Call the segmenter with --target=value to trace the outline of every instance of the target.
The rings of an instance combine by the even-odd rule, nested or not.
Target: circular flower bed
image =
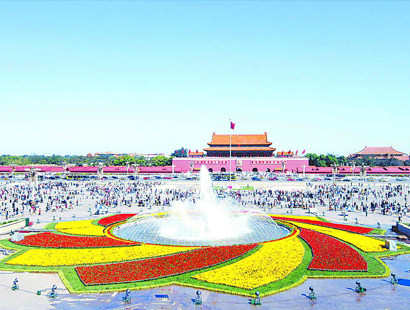
[[[410,252],[410,248],[400,244],[398,252],[389,252],[384,246],[384,241],[365,235],[371,233],[372,228],[331,223],[315,217],[307,217],[271,215],[274,219],[292,230],[291,234],[281,239],[251,244],[220,246],[177,246],[139,243],[122,240],[112,235],[111,231],[115,226],[124,222],[135,214],[118,214],[97,220],[76,221],[57,223],[47,227],[54,227],[56,231],[33,234],[18,242],[7,240],[0,240],[0,246],[17,251],[0,262],[0,270],[43,272],[58,272],[69,290],[76,293],[115,291],[127,289],[141,289],[176,284],[247,296],[253,296],[256,289],[263,296],[285,290],[301,283],[308,277],[355,277],[384,277],[390,273],[387,267],[379,257]]]

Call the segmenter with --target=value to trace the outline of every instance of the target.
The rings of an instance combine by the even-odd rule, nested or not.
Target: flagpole
[[[230,156],[229,161],[230,167],[229,171],[230,170],[229,174],[230,178],[229,179],[231,188],[232,186],[232,165],[231,160],[232,154],[231,154],[232,149],[232,145],[231,141],[232,143],[231,137],[232,139],[232,123],[230,118]]]

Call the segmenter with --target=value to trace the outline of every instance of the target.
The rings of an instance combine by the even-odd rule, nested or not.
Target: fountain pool
[[[144,243],[170,245],[197,246],[217,246],[263,242],[282,238],[290,234],[289,230],[277,224],[272,218],[262,211],[247,209],[237,206],[228,200],[219,200],[214,193],[211,180],[206,167],[202,165],[200,173],[200,198],[194,202],[178,201],[171,206],[170,212],[156,213],[145,213],[139,214],[130,219],[126,223],[115,228],[112,233],[120,238]]]

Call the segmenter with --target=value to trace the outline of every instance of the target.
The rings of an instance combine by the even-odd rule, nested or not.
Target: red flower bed
[[[277,220],[292,221],[321,226],[343,230],[347,231],[361,234],[365,234],[370,232],[374,229],[372,228],[364,227],[347,225],[321,221],[312,220],[296,218],[288,217],[279,217],[271,216],[272,218]]]
[[[135,245],[136,243],[124,241],[119,240],[106,237],[96,237],[76,236],[72,236],[56,234],[48,232],[45,232],[34,235],[27,236],[22,240],[14,243],[27,246],[32,246],[54,248],[70,248],[103,247],[122,246],[126,246]]]
[[[118,214],[116,215],[115,215],[103,218],[98,221],[98,224],[104,226],[108,226],[113,224],[116,223],[127,220],[127,219],[136,215],[137,214]]]
[[[215,265],[238,257],[255,248],[258,244],[250,244],[248,245],[240,245],[213,247],[203,248],[184,253],[161,257],[143,260],[119,263],[92,266],[76,267],[75,269],[82,281],[85,285],[102,284],[129,282],[148,280],[175,275]]]
[[[311,247],[313,254],[313,258],[308,268],[309,269],[339,271],[367,271],[367,262],[357,251],[346,244],[330,236],[308,229],[300,229],[301,231],[300,235]]]

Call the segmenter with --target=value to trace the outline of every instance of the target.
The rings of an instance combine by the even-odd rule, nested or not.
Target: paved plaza
[[[126,306],[122,302],[123,292],[92,294],[70,294],[67,290],[57,274],[23,273],[0,271],[0,309],[72,309],[80,307],[84,309],[251,309],[255,307],[248,304],[248,298],[239,296],[218,293],[202,290],[203,306],[194,306],[192,299],[195,298],[196,289],[176,286],[163,287],[131,292],[132,302]],[[367,292],[362,294],[354,292],[356,279],[308,279],[303,284],[284,292],[262,298],[262,309],[406,309],[410,301],[410,254],[383,259],[400,281],[397,285],[390,285],[389,278],[379,279],[361,279],[361,283],[367,288]],[[141,205],[135,198],[131,203],[131,197],[136,194],[126,190],[134,182],[122,181],[104,181],[103,187],[122,188],[124,192],[118,191],[113,196],[85,191],[87,182],[69,182],[63,196],[70,192],[66,207],[54,209],[50,205],[46,213],[48,199],[43,199],[30,214],[28,207],[12,218],[29,217],[33,224],[33,228],[42,229],[46,224],[56,221],[69,221],[74,219],[95,219],[103,216],[99,211],[111,214],[169,210],[170,206],[155,203],[155,191],[185,197],[185,193],[193,193],[199,188],[199,181],[175,181],[167,180],[159,182],[144,182],[151,185],[140,188],[139,192],[149,193],[153,193],[151,203]],[[309,207],[316,206],[318,215],[334,222],[356,225],[356,223],[376,228],[380,226],[387,231],[386,235],[394,235],[391,229],[400,214],[393,212],[383,215],[378,208],[373,212],[364,212],[361,208],[346,212],[342,210],[329,210],[328,200],[322,205],[313,198],[304,198],[305,207],[289,207],[289,202],[282,202],[275,206],[258,206],[252,203],[253,198],[244,195],[241,199],[247,207],[258,208],[276,214],[309,215]],[[367,188],[377,192],[380,196],[374,199],[380,201],[384,199],[404,207],[409,197],[410,183],[406,182],[386,183],[379,182],[351,183],[339,182],[337,186],[349,188]],[[260,182],[238,181],[233,183],[233,187],[254,186],[255,192],[263,193],[270,190],[274,191],[295,192],[314,191],[315,187],[330,186],[329,182]],[[46,297],[53,285],[57,286],[58,297],[53,300]],[[315,288],[318,299],[313,301],[307,298],[310,285]],[[11,291],[10,286],[17,276],[19,280],[20,291]],[[349,204],[358,203],[365,200],[356,193],[349,200]],[[410,222],[410,214],[405,212],[401,216],[403,222]],[[111,197],[107,207],[101,208],[102,200]],[[214,186],[226,187],[228,182],[214,182]],[[56,197],[62,194],[52,190],[50,196]],[[391,189],[401,186],[396,195]],[[16,185],[2,184],[3,189]],[[0,258],[5,257],[4,253],[0,253]],[[5,220],[3,211],[1,221]],[[344,220],[343,212],[348,215]],[[168,198],[162,195],[160,200]],[[1,238],[10,238],[6,234]],[[35,294],[40,289],[41,295]],[[102,185],[95,183],[97,187]]]

